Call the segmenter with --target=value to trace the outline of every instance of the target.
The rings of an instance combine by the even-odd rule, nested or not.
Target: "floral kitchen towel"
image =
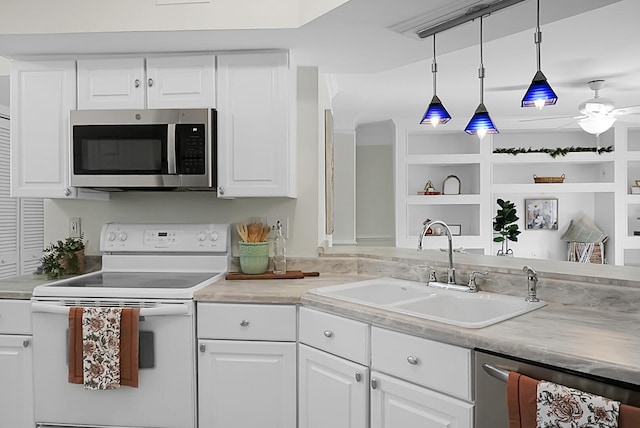
[[[122,309],[115,307],[83,307],[82,326],[83,356],[83,366],[84,388],[94,390],[116,389],[120,387],[120,326]]]
[[[618,419],[621,407],[619,402],[564,386],[549,382],[541,381],[537,387],[537,428],[618,428]]]

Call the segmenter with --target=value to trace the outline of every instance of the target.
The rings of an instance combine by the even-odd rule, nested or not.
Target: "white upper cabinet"
[[[239,53],[218,55],[218,197],[229,197],[261,196],[268,197],[295,197],[295,118],[293,114],[295,103],[295,69],[290,67],[288,52],[267,52],[263,53]]]
[[[78,109],[133,109],[156,108],[215,108],[215,57],[212,53],[200,55],[181,55],[142,57],[95,58],[78,60]]]
[[[75,61],[69,60],[32,62],[24,61],[13,61],[11,65],[11,122],[11,197],[59,198],[85,198],[105,199],[108,194],[89,191],[80,191],[69,186],[70,171],[69,112],[76,107],[76,74]]]

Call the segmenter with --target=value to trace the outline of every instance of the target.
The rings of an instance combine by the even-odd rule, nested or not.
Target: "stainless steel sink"
[[[376,279],[319,288],[309,291],[313,294],[329,297],[406,314],[444,323],[469,328],[482,328],[523,314],[545,306],[545,302],[528,302],[523,298],[487,292],[470,293],[462,291],[430,287],[418,282],[389,278]]]

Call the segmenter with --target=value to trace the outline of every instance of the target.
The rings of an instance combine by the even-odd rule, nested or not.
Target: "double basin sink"
[[[313,294],[342,300],[354,303],[374,307],[466,328],[482,328],[523,314],[540,308],[546,305],[544,301],[534,302],[527,302],[524,298],[486,292],[477,292],[473,293],[430,286],[417,282],[391,278],[379,278],[375,279],[318,288],[309,291]]]

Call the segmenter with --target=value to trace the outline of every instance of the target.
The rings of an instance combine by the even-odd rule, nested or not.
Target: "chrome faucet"
[[[448,263],[449,263],[447,271],[447,284],[455,284],[455,269],[453,266],[453,257],[452,236],[451,231],[447,224],[440,220],[435,220],[429,222],[423,226],[418,238],[418,250],[422,250],[422,244],[424,236],[429,228],[435,225],[442,225],[447,236],[448,240]]]
[[[526,265],[523,268],[523,273],[524,271],[527,275],[528,296],[524,299],[528,302],[539,302],[539,299],[537,297],[537,284],[538,280],[537,273],[534,269]]]

